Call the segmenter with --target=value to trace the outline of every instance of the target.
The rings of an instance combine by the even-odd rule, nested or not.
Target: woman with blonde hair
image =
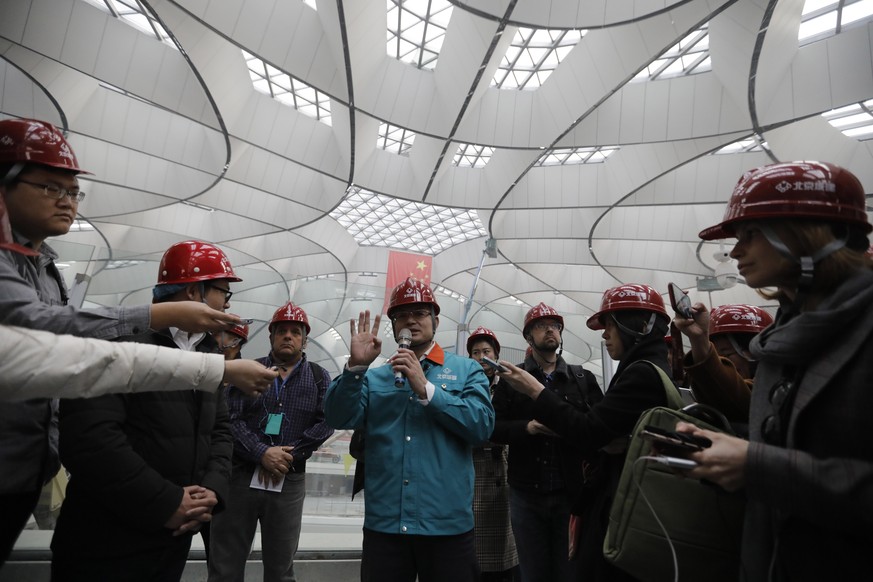
[[[873,541],[873,452],[868,428],[873,402],[873,281],[867,235],[871,231],[863,187],[853,173],[831,163],[795,162],[765,166],[746,173],[734,189],[722,222],[699,233],[704,240],[737,238],[731,254],[747,284],[781,303],[774,323],[751,341],[750,350],[758,362],[750,408],[748,441],[682,424],[677,428],[712,439],[712,447],[690,456],[700,464],[688,475],[713,482],[729,490],[744,488],[748,499],[742,547],[743,580],[768,581],[856,580],[870,578],[868,553]]]

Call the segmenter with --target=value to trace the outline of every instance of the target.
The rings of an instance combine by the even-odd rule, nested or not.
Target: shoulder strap
[[[311,369],[315,382],[317,388],[320,389],[323,385],[324,381],[323,374],[323,368],[319,365],[312,361],[307,360]]]
[[[576,384],[589,410],[592,405],[602,400],[603,394],[599,387],[595,390],[590,384],[586,375],[586,371],[582,366],[578,365],[567,364],[568,371]]]
[[[663,369],[652,362],[647,360],[642,360],[640,361],[648,364],[657,372],[661,379],[665,392],[668,407],[677,410],[684,408],[685,404],[678,390],[673,382]]]

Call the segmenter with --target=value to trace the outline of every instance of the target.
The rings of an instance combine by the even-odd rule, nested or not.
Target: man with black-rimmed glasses
[[[535,401],[500,382],[493,396],[496,420],[492,441],[509,445],[508,470],[511,521],[518,551],[521,582],[569,582],[577,579],[577,560],[568,560],[568,531],[572,506],[582,487],[583,456],[570,439],[563,438],[555,429],[535,420]],[[529,353],[521,367],[535,377],[546,389],[555,393],[569,405],[584,410],[588,402],[598,400],[602,395],[594,376],[580,366],[569,366],[561,356],[564,319],[553,307],[540,303],[530,309],[525,316],[522,333],[529,347]]]
[[[223,510],[228,498],[233,444],[224,389],[213,393],[186,391],[109,395],[88,400],[62,400],[60,407],[60,456],[71,476],[52,542],[52,579],[57,582],[68,580],[179,580],[184,570],[193,534],[210,522],[214,513]],[[194,240],[177,243],[164,252],[158,271],[158,284],[152,289],[155,304],[197,302],[221,313],[230,306],[231,283],[240,281],[225,255],[216,245]],[[120,339],[212,354],[220,350],[213,335],[169,327]]]
[[[63,133],[51,123],[32,119],[0,119],[0,214],[8,216],[13,240],[0,249],[0,324],[101,339],[110,339],[172,325],[194,332],[222,330],[239,320],[205,305],[188,301],[171,304],[81,309],[67,304],[69,296],[64,280],[55,264],[58,254],[45,242],[48,238],[65,235],[71,228],[85,195],[80,188],[78,176],[85,174]],[[19,534],[35,507],[42,487],[59,471],[57,417],[58,400],[42,398],[0,405],[0,474],[4,475],[0,485],[0,566],[5,562]],[[51,354],[46,354],[45,362],[34,362],[35,368],[51,364]]]

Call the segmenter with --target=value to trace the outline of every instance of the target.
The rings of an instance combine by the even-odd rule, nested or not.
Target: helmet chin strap
[[[10,184],[15,181],[25,167],[26,164],[22,162],[17,162],[10,168],[6,175],[2,177],[2,184]]]
[[[755,360],[752,356],[751,353],[741,347],[735,338],[735,335],[732,333],[727,333],[727,337],[731,345],[734,349],[736,353],[749,362],[755,362]]]
[[[759,229],[771,245],[781,254],[801,267],[801,275],[797,287],[798,296],[810,289],[813,281],[815,264],[845,246],[849,237],[847,233],[825,245],[810,256],[796,257],[782,241],[770,225],[760,224]]]
[[[642,331],[635,331],[620,323],[613,313],[610,314],[613,320],[620,330],[637,339],[635,343],[647,335],[653,330],[657,315],[656,313],[652,312],[648,321]]]

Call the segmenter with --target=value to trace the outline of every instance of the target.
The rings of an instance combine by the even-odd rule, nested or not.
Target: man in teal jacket
[[[380,316],[376,316],[371,328],[369,311],[360,314],[357,331],[352,319],[350,357],[345,370],[332,383],[325,398],[325,417],[337,429],[366,429],[366,495],[361,581],[399,582],[430,581],[477,582],[479,574],[474,545],[472,504],[474,475],[471,446],[486,441],[493,430],[494,418],[485,373],[475,361],[445,352],[434,340],[440,310],[428,285],[410,277],[392,291],[388,312],[396,339],[407,335],[409,348],[400,347],[384,366],[368,368],[381,352]]]

